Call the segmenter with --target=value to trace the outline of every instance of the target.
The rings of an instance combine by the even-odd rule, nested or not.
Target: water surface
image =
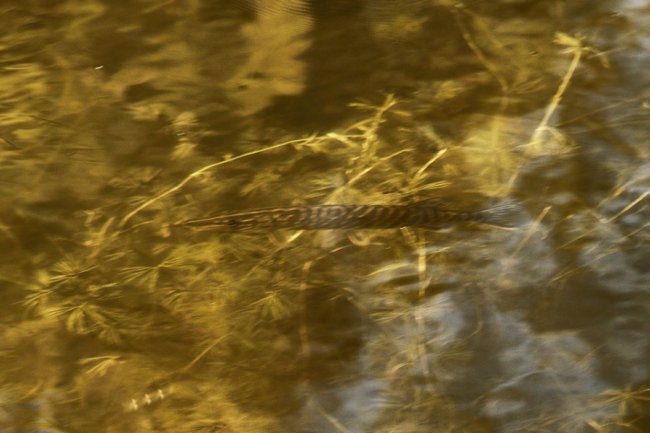
[[[649,247],[650,141],[650,5],[646,0],[453,2],[444,0],[307,1],[289,0],[124,2],[64,0],[55,4],[29,0],[0,6],[0,287],[2,292],[0,354],[0,432],[456,432],[618,432],[650,430]],[[456,209],[478,209],[506,201],[517,203],[518,227],[456,226],[442,230],[423,229],[294,231],[268,230],[246,233],[193,232],[170,226],[175,222],[221,211],[274,206],[434,203]]]

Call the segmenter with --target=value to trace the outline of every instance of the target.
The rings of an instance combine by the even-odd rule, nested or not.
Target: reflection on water
[[[310,45],[306,35],[312,29],[312,19],[308,12],[308,8],[304,0],[283,0],[276,3],[261,0],[252,2],[251,7],[256,11],[255,18],[252,22],[243,25],[241,31],[245,38],[247,58],[244,64],[239,67],[226,85],[231,101],[235,103],[241,115],[251,115],[271,105],[274,98],[285,95],[299,95],[305,88],[305,63],[299,58]]]
[[[207,2],[199,0],[114,2],[66,0],[54,6],[31,0],[1,7],[0,81],[0,283],[3,296],[0,347],[0,432],[170,431],[207,432],[618,432],[647,430],[650,392],[648,198],[650,194],[648,77],[650,10],[647,0],[587,2],[504,0],[499,2],[250,0]],[[478,209],[506,199],[518,203],[519,225],[513,229],[461,225],[437,231],[409,228],[391,230],[263,231],[244,233],[193,232],[173,226],[175,222],[225,210],[310,204],[403,204],[421,200],[457,209]]]

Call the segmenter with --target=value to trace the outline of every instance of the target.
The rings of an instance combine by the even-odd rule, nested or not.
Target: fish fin
[[[521,204],[512,199],[504,199],[503,201],[489,208],[479,212],[483,218],[483,223],[506,228],[515,228],[522,225],[525,222],[526,214]]]

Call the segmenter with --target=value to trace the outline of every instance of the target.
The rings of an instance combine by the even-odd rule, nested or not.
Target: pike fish
[[[404,205],[371,205],[367,204],[321,205],[254,209],[220,213],[212,216],[189,219],[175,223],[174,226],[203,230],[226,231],[241,231],[263,229],[293,229],[308,230],[331,229],[386,229],[404,227],[438,228],[457,223],[481,223],[504,227],[513,227],[514,205],[507,203],[483,210],[473,211],[463,211],[449,210],[435,206],[418,204]]]

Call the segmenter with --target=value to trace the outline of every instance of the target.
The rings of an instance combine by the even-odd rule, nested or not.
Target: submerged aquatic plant
[[[444,232],[394,224],[325,231],[275,230],[276,224],[251,233],[191,232],[174,224],[210,214],[258,208],[345,209],[413,209],[417,205],[457,209],[481,209],[512,195],[536,199],[552,187],[538,186],[579,151],[569,128],[579,120],[559,116],[586,57],[604,58],[578,38],[558,33],[557,42],[570,50],[560,74],[545,65],[555,47],[547,42],[534,47],[542,53],[529,63],[530,37],[520,42],[521,22],[493,17],[441,0],[472,58],[466,61],[481,73],[420,84],[414,94],[354,103],[355,119],[331,131],[301,137],[243,122],[244,137],[224,150],[204,145],[204,138],[216,141],[200,114],[188,110],[183,87],[195,81],[207,55],[187,52],[173,44],[107,76],[107,84],[95,76],[85,78],[93,93],[134,98],[115,118],[117,132],[141,121],[165,139],[166,146],[139,149],[139,161],[123,149],[109,153],[99,143],[122,144],[108,127],[101,139],[90,133],[101,106],[71,126],[28,129],[28,116],[14,113],[0,116],[0,125],[13,128],[0,151],[0,170],[25,190],[3,195],[0,235],[12,248],[11,261],[0,269],[15,316],[1,334],[3,382],[0,392],[0,426],[13,430],[16,423],[53,431],[301,431],[308,418],[316,431],[441,432],[461,428],[468,431],[545,431],[618,431],[633,426],[647,399],[645,387],[627,389],[595,381],[589,346],[579,337],[529,324],[561,305],[555,300],[573,290],[576,276],[596,276],[602,292],[644,299],[643,273],[633,265],[645,257],[636,239],[646,239],[644,168],[622,176],[594,210],[561,211],[567,196],[532,204],[533,220],[524,220],[516,229],[464,227]],[[432,120],[435,107],[446,111],[462,92],[495,87],[498,93],[487,106],[455,119],[452,133]],[[369,31],[378,39],[391,38],[405,24],[408,28],[401,43],[417,40],[433,26],[416,12],[431,6],[420,3],[411,12]],[[42,68],[32,65],[24,75],[12,75],[1,91],[13,101],[16,89],[31,83],[35,95],[47,88]],[[46,139],[65,137],[76,132],[85,146],[50,147]],[[61,101],[67,101],[80,83],[72,66]],[[537,17],[534,36],[551,41],[549,26]],[[258,46],[236,79],[267,54]],[[156,84],[174,94],[141,99],[139,93],[157,95]],[[629,353],[629,365],[642,358],[643,346]],[[156,65],[172,63],[174,74],[161,74]],[[101,12],[90,7],[77,26]],[[7,415],[17,407],[25,410],[24,420]],[[518,189],[526,175],[540,181]],[[159,6],[148,6],[147,13],[160,19]],[[550,159],[554,167],[539,171],[534,167]],[[529,390],[548,391],[543,402]],[[87,105],[85,93],[70,108]],[[379,9],[368,9],[367,16],[382,17]],[[245,94],[246,109],[258,108]],[[38,169],[42,177],[25,181]],[[559,409],[585,407],[581,413]]]

